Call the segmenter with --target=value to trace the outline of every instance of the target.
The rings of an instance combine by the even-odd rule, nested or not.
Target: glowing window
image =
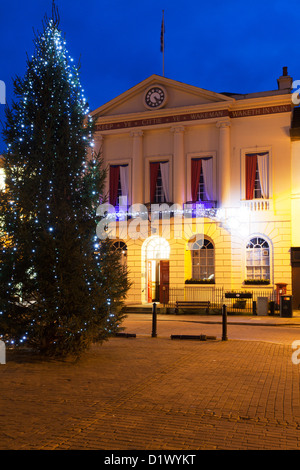
[[[270,251],[268,242],[264,239],[260,237],[255,237],[250,240],[246,247],[246,273],[247,279],[270,279]]]
[[[121,258],[120,256],[120,261],[122,266],[125,267],[127,266],[127,246],[123,241],[119,241],[119,240],[113,243],[113,249],[116,250],[120,250]]]
[[[170,253],[170,247],[168,242],[163,238],[159,237],[156,237],[149,241],[149,242],[147,246],[147,259],[169,259]]]
[[[210,279],[214,279],[214,247],[212,243],[207,239],[205,237],[202,244],[202,241],[197,241],[193,243],[191,252],[192,262],[192,278],[199,280]]]

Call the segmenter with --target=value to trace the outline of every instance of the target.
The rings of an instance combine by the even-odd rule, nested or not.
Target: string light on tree
[[[78,70],[68,52],[65,40],[59,27],[60,22],[58,12],[53,1],[52,18],[45,18],[42,33],[35,37],[35,52],[27,62],[27,69],[24,78],[17,78],[14,82],[16,100],[6,114],[6,121],[3,135],[7,146],[4,163],[6,189],[0,193],[0,209],[2,216],[0,266],[1,283],[0,288],[1,329],[4,339],[15,345],[27,344],[39,351],[49,354],[80,354],[92,341],[105,339],[110,331],[115,331],[121,318],[118,309],[129,287],[126,276],[119,263],[119,259],[107,240],[101,243],[95,252],[96,210],[104,188],[105,172],[102,168],[101,156],[93,151],[93,123],[80,81]]]

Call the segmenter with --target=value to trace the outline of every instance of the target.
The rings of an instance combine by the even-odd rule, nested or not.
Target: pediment
[[[217,93],[193,86],[189,85],[156,75],[151,76],[107,103],[98,108],[91,113],[93,116],[102,117],[133,114],[158,110],[157,106],[152,109],[145,105],[145,93],[150,89],[157,86],[162,88],[166,93],[166,99],[161,108],[167,110],[185,108],[220,103],[226,104],[235,100],[225,95]]]

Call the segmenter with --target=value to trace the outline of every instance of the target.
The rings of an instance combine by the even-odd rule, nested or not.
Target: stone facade
[[[168,192],[168,205],[176,204],[177,212],[173,208],[169,226],[165,227],[162,220],[157,222],[156,229],[151,232],[150,215],[143,223],[149,229],[136,238],[120,232],[117,221],[116,238],[120,237],[127,244],[127,264],[132,285],[126,302],[134,304],[146,303],[153,300],[155,294],[149,296],[149,281],[160,283],[159,260],[169,260],[168,288],[184,289],[186,279],[193,278],[192,255],[189,243],[193,234],[198,234],[212,244],[213,254],[214,286],[229,290],[250,288],[243,283],[250,275],[247,249],[250,240],[257,239],[266,241],[269,250],[260,249],[268,264],[269,283],[265,288],[271,292],[275,290],[277,283],[285,283],[288,295],[295,291],[298,282],[292,274],[291,247],[300,247],[300,231],[297,224],[300,214],[300,151],[299,140],[296,134],[291,138],[291,129],[294,112],[291,91],[292,80],[284,69],[283,76],[278,79],[278,89],[264,92],[241,95],[215,93],[154,75],[92,112],[96,120],[96,149],[101,149],[105,164],[109,170],[110,166],[122,166],[127,168],[126,196],[128,204],[146,205],[151,202],[151,163],[168,163],[164,178],[168,180],[163,189]],[[195,159],[210,160],[210,198],[213,203],[202,215],[198,222],[194,217],[188,220],[195,225],[196,232],[182,229],[183,222],[182,211],[192,199],[192,163]],[[254,154],[267,156],[267,168],[266,172],[267,196],[248,198],[246,194],[246,157]],[[131,224],[137,224],[136,219],[130,217],[123,225],[128,231]],[[148,108],[144,100],[153,93],[153,106]],[[111,188],[108,170],[106,192],[110,194]],[[156,87],[165,95],[159,103]],[[260,185],[263,171],[259,170]],[[259,289],[254,284],[250,289]],[[141,232],[141,226],[135,225]],[[262,273],[266,272],[262,264]]]

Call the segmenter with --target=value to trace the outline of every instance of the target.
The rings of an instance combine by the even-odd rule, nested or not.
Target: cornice
[[[260,97],[241,99],[243,100],[236,100],[232,106],[230,110],[236,110],[254,108],[271,106],[288,105],[288,104],[292,105],[292,94],[283,94],[281,95],[273,95]]]
[[[199,105],[194,105],[172,108],[165,108],[157,110],[153,110],[130,113],[100,116],[96,119],[96,124],[113,123],[123,121],[127,121],[144,120],[163,117],[171,115],[173,116],[177,116],[194,113],[203,113],[212,111],[225,110],[229,112],[247,109],[261,108],[271,106],[292,105],[291,95],[276,95],[276,96],[252,98],[235,101],[225,102],[206,103]]]

